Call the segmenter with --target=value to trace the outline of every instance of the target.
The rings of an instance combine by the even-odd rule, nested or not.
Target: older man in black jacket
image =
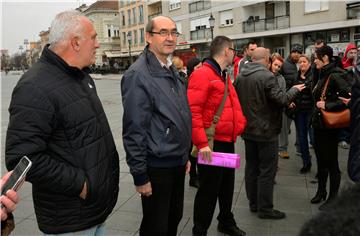
[[[175,22],[170,18],[163,16],[159,16],[152,19],[146,27],[146,39],[148,43],[143,53],[131,67],[127,70],[122,79],[121,86],[124,110],[123,121],[123,141],[126,153],[126,159],[133,177],[137,192],[141,194],[142,199],[143,217],[140,229],[140,235],[176,235],[178,224],[182,217],[183,207],[185,171],[189,171],[190,167],[188,160],[191,138],[191,116],[187,100],[185,85],[171,61],[171,55],[175,49],[178,35]]]
[[[49,45],[44,48],[40,60],[27,72],[20,79],[13,92],[9,109],[10,117],[6,140],[6,162],[8,169],[13,169],[22,156],[27,155],[33,164],[26,178],[32,185],[35,212],[40,230],[46,234],[58,234],[75,232],[90,235],[102,235],[104,231],[104,223],[117,201],[119,186],[119,160],[113,137],[104,111],[96,91],[94,82],[87,72],[86,67],[94,63],[96,50],[99,46],[94,28],[90,20],[74,11],[59,13],[52,23],[50,30]]]
[[[277,153],[278,137],[281,127],[281,116],[282,108],[290,103],[295,98],[296,94],[304,88],[304,84],[299,85],[295,85],[285,93],[280,88],[277,80],[267,67],[269,63],[269,51],[261,47],[254,50],[252,58],[252,62],[246,64],[237,79],[236,90],[238,94],[243,111],[248,123],[242,136],[245,141],[246,157],[245,178],[246,190],[251,212],[258,212],[259,218],[270,219],[281,219],[285,217],[285,213],[273,209],[273,186],[276,173],[277,163]]]

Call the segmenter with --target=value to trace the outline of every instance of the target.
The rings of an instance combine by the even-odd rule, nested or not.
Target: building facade
[[[122,67],[126,68],[140,55],[144,48],[146,44],[145,39],[145,27],[148,21],[148,8],[147,1],[143,1],[129,0],[128,1],[120,0],[119,3],[120,29],[121,51],[121,58],[120,62]],[[154,12],[150,11],[150,15]]]
[[[289,54],[291,46],[296,43],[302,44],[309,54],[312,50],[312,45],[316,39],[323,39],[339,53],[343,52],[349,42],[360,44],[360,30],[359,26],[360,12],[360,1],[305,0],[301,1],[270,1],[266,0],[228,1],[196,0],[185,1],[179,0],[162,1],[162,14],[173,18],[182,34],[178,41],[178,53],[184,51],[202,58],[209,55],[209,44],[213,35],[225,35],[234,40],[235,47],[240,48],[251,39],[255,40],[259,45],[266,47],[285,56]],[[212,29],[209,20],[212,15],[216,23]]]
[[[119,6],[119,1],[108,1],[102,0],[94,3],[88,7],[84,7],[76,9],[80,11],[92,21],[95,29],[97,33],[97,37],[100,47],[97,51],[96,55],[96,59],[95,66],[112,66],[119,63],[118,61],[120,57],[121,51],[120,38],[120,29]]]

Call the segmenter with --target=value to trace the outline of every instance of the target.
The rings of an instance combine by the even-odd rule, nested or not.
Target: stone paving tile
[[[310,200],[316,193],[317,184],[310,183],[315,180],[316,166],[315,160],[313,157],[313,167],[310,173],[302,175],[298,172],[302,165],[301,158],[295,155],[295,147],[291,144],[295,143],[294,132],[294,126],[292,126],[292,132],[289,138],[289,146],[290,160],[280,159],[278,164],[279,168],[276,179],[277,183],[274,188],[274,207],[287,213],[287,218],[282,220],[262,220],[258,218],[256,213],[251,213],[248,208],[248,201],[246,195],[244,180],[245,155],[244,141],[239,137],[234,150],[242,156],[240,169],[236,170],[235,190],[233,201],[233,213],[239,227],[247,232],[248,236],[290,236],[297,235],[303,223],[313,215],[319,212],[318,208],[321,204],[310,204]],[[121,132],[122,126],[122,111],[120,91],[120,82],[115,75],[108,80],[104,79],[95,80],[100,98],[104,105],[119,154],[120,160],[120,191],[117,204],[106,223],[107,235],[117,235],[121,236],[138,235],[138,231],[142,217],[140,199],[135,190],[132,177],[129,173],[129,169],[126,163],[124,150],[122,146]],[[12,235],[26,236],[31,235],[42,235],[37,226],[32,202],[31,187],[30,183],[25,183],[20,192],[21,201],[15,214],[16,228]],[[18,79],[14,77],[2,78],[1,105],[1,158],[0,162],[2,173],[6,170],[3,157],[6,131],[8,120],[7,110],[10,100],[11,92]],[[188,186],[189,177],[187,176],[185,182],[184,209],[183,218],[179,224],[178,235],[190,236],[193,225],[193,204],[197,189]],[[342,173],[342,187],[350,185],[346,172],[348,150],[339,149],[339,162]],[[224,235],[217,232],[217,222],[216,217],[219,212],[217,205],[208,234],[212,236]],[[315,157],[311,148],[311,154]]]

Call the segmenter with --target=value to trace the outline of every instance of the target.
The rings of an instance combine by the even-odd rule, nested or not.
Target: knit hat
[[[298,44],[294,44],[291,49],[291,52],[297,52],[301,54],[303,52],[303,48],[302,45]]]

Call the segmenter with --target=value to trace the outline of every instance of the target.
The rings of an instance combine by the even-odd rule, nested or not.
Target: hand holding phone
[[[14,189],[12,190],[17,191],[18,190],[25,179],[26,174],[30,168],[32,164],[32,163],[25,155],[19,162],[13,170],[5,184],[2,187],[1,191],[1,195],[5,195],[6,193],[9,189]]]

